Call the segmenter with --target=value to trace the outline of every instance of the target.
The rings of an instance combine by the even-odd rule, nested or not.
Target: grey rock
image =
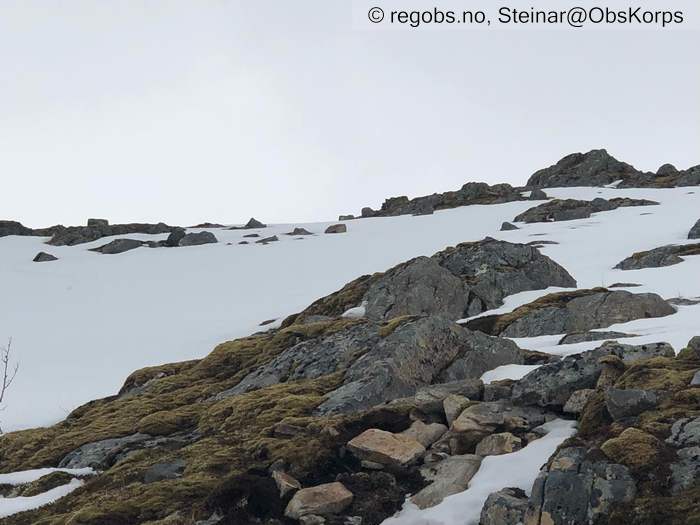
[[[597,198],[589,201],[570,199],[555,199],[525,211],[514,218],[516,222],[534,223],[541,222],[553,222],[564,221],[588,218],[594,213],[613,210],[620,207],[639,206],[657,205],[658,202],[641,199],[637,199],[619,198],[608,200]]]
[[[485,437],[476,445],[475,453],[480,456],[502,455],[514,452],[521,449],[523,445],[521,439],[509,432],[504,432],[500,433],[496,433]]]
[[[527,198],[530,200],[543,200],[548,199],[548,197],[544,191],[538,188],[532,190],[529,197]]]
[[[698,370],[694,375],[692,379],[691,380],[690,385],[693,386],[700,385],[700,370]]]
[[[427,199],[416,203],[412,212],[412,215],[416,216],[425,215],[430,215],[434,213],[434,203],[430,200]]]
[[[617,464],[586,459],[586,449],[575,447],[559,449],[550,463],[549,469],[541,471],[533,486],[524,520],[529,525],[574,524],[588,524],[597,523],[615,507],[632,501],[636,495],[636,484],[627,467]]]
[[[20,223],[16,221],[0,220],[0,237],[11,236],[30,236],[34,234],[33,230],[29,228],[24,226]]]
[[[186,464],[184,460],[178,460],[180,459],[170,462],[158,463],[153,465],[146,470],[144,474],[143,479],[146,484],[164,480],[176,479],[180,477],[184,471]]]
[[[51,254],[44,252],[40,252],[34,257],[33,262],[48,262],[58,260],[58,258]]]
[[[304,228],[299,227],[295,227],[291,232],[286,233],[286,235],[312,235],[312,232],[310,232]]]
[[[699,481],[700,477],[700,446],[695,446],[681,449],[677,451],[678,460],[670,465],[671,473],[671,493],[676,494],[691,487]]]
[[[501,315],[480,317],[466,323],[468,328],[503,337],[529,337],[552,334],[580,332],[601,328],[638,319],[661,317],[673,314],[677,311],[659,296],[651,293],[636,294],[621,290],[593,289],[551,294],[531,303],[518,308],[511,313]]]
[[[521,229],[515,225],[509,222],[503,222],[501,226],[500,231],[511,231]]]
[[[259,221],[254,218],[250,218],[248,222],[244,225],[243,229],[251,229],[266,228],[267,226],[263,223]]]
[[[171,247],[178,247],[180,242],[186,234],[185,228],[175,228],[168,236],[165,242],[166,246]]]
[[[694,418],[683,418],[676,421],[671,428],[671,434],[666,440],[666,442],[677,447],[681,447],[696,446],[700,445],[700,417]]]
[[[329,226],[328,226],[324,232],[324,233],[328,234],[332,234],[343,233],[347,232],[347,226],[344,224],[337,224]]]
[[[338,219],[340,221],[352,220],[355,219],[355,216],[350,214],[348,215],[340,215]]]
[[[506,488],[490,494],[483,506],[481,513],[479,525],[519,525],[523,523],[524,516],[528,506],[528,499],[526,494],[523,490],[516,488]]]
[[[372,208],[368,207],[363,207],[361,211],[361,216],[364,218],[368,217],[372,217],[376,215],[376,213]]]
[[[275,235],[272,236],[263,238],[256,241],[254,242],[257,244],[266,244],[279,241],[278,237]]]
[[[116,239],[104,245],[90,250],[104,254],[118,254],[138,248],[144,245],[143,241],[131,239]]]
[[[137,433],[124,437],[107,439],[86,444],[71,452],[64,457],[60,462],[58,466],[61,468],[81,468],[90,467],[99,470],[103,470],[109,467],[115,463],[128,451],[133,448],[138,448],[151,439],[151,435]]]
[[[659,402],[659,396],[655,391],[636,389],[624,389],[610,388],[605,391],[605,398],[606,408],[615,421],[628,417],[636,416],[647,410],[654,408]]]
[[[174,228],[163,223],[154,224],[134,223],[129,224],[125,224],[86,226],[59,228],[54,231],[53,236],[46,244],[56,246],[72,246],[97,240],[103,237],[136,234],[150,234],[150,235],[170,233]]]
[[[471,402],[467,397],[455,394],[450,394],[443,399],[443,407],[447,424],[451,425],[454,421]]]
[[[286,516],[293,519],[298,519],[307,515],[319,515],[338,514],[347,508],[351,503],[353,499],[353,495],[341,482],[335,482],[302,489],[296,492],[287,506],[285,512]]]
[[[688,244],[686,245],[668,245],[642,252],[636,253],[625,259],[616,265],[614,269],[628,270],[632,270],[648,268],[657,268],[675,265],[683,262],[682,257],[696,255],[700,255],[700,244]]]
[[[688,239],[700,239],[700,220],[698,220],[691,229],[688,235]]]
[[[656,177],[664,177],[679,174],[677,169],[673,164],[667,163],[659,167],[656,173]]]
[[[109,221],[105,219],[101,219],[91,218],[87,221],[87,227],[92,227],[109,226]]]
[[[500,381],[494,382],[484,385],[484,390],[483,401],[496,401],[504,399],[510,399],[512,392],[513,381],[509,380]]]
[[[431,483],[413,496],[410,500],[421,509],[427,508],[437,505],[446,497],[464,491],[468,486],[469,482],[478,471],[481,463],[482,458],[476,455],[467,454],[452,456],[433,464],[424,466],[419,470],[423,478]]]
[[[563,412],[577,415],[583,412],[583,410],[590,397],[595,391],[595,389],[583,389],[572,392],[571,394],[563,407]]]
[[[615,340],[621,338],[634,337],[634,334],[629,334],[613,331],[589,331],[587,332],[577,332],[568,334],[561,339],[558,343],[558,345],[575,344],[583,342],[611,340]]]
[[[672,346],[665,343],[635,346],[609,342],[596,349],[566,357],[560,361],[544,365],[534,370],[515,383],[513,387],[513,401],[517,403],[538,405],[545,407],[559,408],[564,406],[575,391],[595,388],[603,367],[599,359],[606,356],[615,356],[621,358],[623,362],[628,364],[639,360],[657,356],[670,357],[676,356]]]
[[[213,233],[206,231],[195,233],[189,233],[185,235],[180,239],[179,244],[180,247],[200,245],[212,243],[217,243],[218,241],[216,237]]]

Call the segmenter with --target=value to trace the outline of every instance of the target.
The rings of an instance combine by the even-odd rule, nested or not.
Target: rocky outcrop
[[[670,345],[663,343],[635,346],[609,342],[596,349],[566,357],[560,361],[544,365],[527,374],[513,386],[512,395],[514,402],[529,405],[536,405],[560,409],[566,404],[574,393],[581,390],[595,388],[603,371],[604,365],[600,359],[609,356],[614,356],[621,359],[623,363],[629,363],[658,356],[665,357],[672,357],[676,354]]]
[[[313,233],[301,227],[296,227],[291,231],[286,233],[286,235],[295,236],[309,235],[313,235]]]
[[[329,234],[346,233],[347,231],[347,225],[343,224],[334,224],[336,225],[331,225],[327,227],[324,233]]]
[[[561,448],[550,461],[545,470],[541,472],[533,486],[528,509],[525,514],[524,525],[578,524],[598,523],[614,509],[632,501],[638,492],[635,482],[626,466],[588,457],[587,450],[581,447]]]
[[[658,202],[641,199],[618,198],[607,200],[600,198],[589,201],[570,199],[555,199],[530,209],[520,214],[513,219],[517,222],[533,223],[542,222],[552,222],[573,220],[577,219],[588,218],[594,213],[605,211],[610,211],[620,207],[641,206],[658,205]]]
[[[362,209],[361,217],[380,217],[404,215],[422,215],[429,214],[436,210],[446,209],[475,204],[496,204],[521,200],[525,200],[517,189],[508,184],[498,184],[491,186],[485,183],[470,182],[463,185],[460,190],[409,199],[405,196],[388,198],[377,211],[367,207]]]
[[[179,241],[178,245],[182,247],[189,246],[194,246],[213,243],[217,243],[218,240],[214,234],[210,232],[206,231],[194,233],[188,233],[182,237]]]
[[[611,291],[601,288],[551,294],[520,307],[507,314],[481,317],[468,322],[466,326],[473,330],[479,330],[488,334],[506,337],[530,337],[544,335],[587,331],[639,319],[668,316],[675,313],[675,309],[656,294],[635,294],[625,291]]]
[[[614,269],[629,270],[633,270],[647,268],[656,268],[674,265],[684,262],[682,257],[696,255],[700,255],[700,244],[689,244],[685,245],[669,245],[642,252],[638,252],[617,264]]]
[[[672,187],[700,185],[700,166],[696,166],[686,170],[680,171],[668,164],[662,165],[656,173],[639,171],[630,165],[619,161],[610,155],[603,149],[590,151],[586,153],[576,153],[568,155],[554,165],[536,172],[528,179],[527,186],[540,188],[551,187],[603,186],[615,183],[620,188],[647,187]]]
[[[112,225],[100,223],[90,226],[80,226],[63,228],[56,232],[47,244],[55,246],[72,246],[97,240],[103,237],[136,234],[148,234],[153,235],[157,234],[170,233],[174,228],[163,223],[153,224],[132,223],[128,224],[118,224]]]
[[[514,488],[506,488],[489,495],[482,509],[479,525],[519,525],[523,523],[524,516],[528,506],[528,498],[526,494],[522,489]]]
[[[519,228],[511,223],[509,222],[503,222],[501,226],[500,231],[511,231],[518,230]]]
[[[588,331],[586,332],[576,332],[568,334],[558,341],[558,345],[573,344],[584,342],[597,341],[614,340],[622,338],[634,337],[634,334],[627,334],[622,332],[610,331]]]

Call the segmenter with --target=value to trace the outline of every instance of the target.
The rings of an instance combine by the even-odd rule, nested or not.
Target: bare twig
[[[18,362],[11,366],[12,339],[10,338],[6,347],[0,347],[0,373],[3,375],[0,383],[0,409],[6,397],[8,390],[16,377],[19,368],[19,364]],[[2,429],[0,427],[0,434],[2,433]]]

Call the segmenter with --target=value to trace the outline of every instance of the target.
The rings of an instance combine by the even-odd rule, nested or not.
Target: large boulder
[[[524,520],[525,525],[580,524],[599,523],[612,510],[619,506],[632,501],[637,493],[635,481],[626,466],[598,459],[588,459],[585,447],[567,447],[558,450],[545,469],[539,474],[533,486]]]
[[[186,246],[191,246],[207,244],[212,243],[217,243],[218,241],[216,237],[213,233],[206,231],[195,233],[189,233],[183,236],[179,241],[179,246],[183,247]]]
[[[671,305],[656,294],[651,293],[635,294],[623,290],[613,291],[602,288],[550,294],[505,314],[476,318],[466,324],[468,328],[503,337],[526,337],[587,331],[637,319],[661,317],[673,314],[677,311]]]
[[[333,482],[312,487],[302,489],[296,492],[288,504],[285,510],[285,516],[297,520],[308,515],[328,515],[337,514],[343,511],[352,503],[353,495],[341,482]]]
[[[628,270],[632,270],[648,268],[656,268],[669,266],[681,263],[684,256],[700,255],[700,244],[689,244],[685,245],[668,245],[646,251],[635,253],[622,261],[615,266],[615,269]]]
[[[422,509],[437,505],[446,497],[466,490],[470,481],[478,471],[482,460],[481,456],[470,454],[450,456],[438,462],[426,465],[421,468],[420,472],[424,479],[431,483],[410,498],[413,503]]]
[[[517,403],[530,404],[559,409],[565,405],[572,395],[579,390],[595,388],[604,366],[599,360],[608,356],[615,356],[627,364],[643,359],[654,357],[673,357],[675,353],[672,347],[665,343],[659,343],[648,345],[627,345],[614,342],[609,342],[596,349],[566,357],[557,362],[544,365],[532,371],[516,382],[512,391],[513,401]]]
[[[506,488],[489,495],[482,509],[480,519],[479,525],[521,525],[528,506],[528,499],[526,494],[523,490],[516,488]]]
[[[688,235],[688,239],[700,239],[700,218],[694,225],[691,229]]]
[[[645,411],[654,407],[660,402],[660,397],[658,393],[654,391],[641,389],[626,389],[610,388],[605,391],[605,402],[608,412],[614,420],[619,420],[624,418],[638,415]]]
[[[425,454],[426,448],[415,439],[405,434],[396,434],[378,429],[368,429],[348,442],[347,449],[355,455],[358,459],[389,466],[402,467],[415,463]]]

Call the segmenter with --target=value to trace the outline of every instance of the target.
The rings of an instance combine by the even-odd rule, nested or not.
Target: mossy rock
[[[652,464],[656,462],[660,456],[663,444],[659,439],[648,433],[633,427],[624,430],[618,437],[610,439],[604,442],[601,449],[611,461],[629,466],[638,468]]]

